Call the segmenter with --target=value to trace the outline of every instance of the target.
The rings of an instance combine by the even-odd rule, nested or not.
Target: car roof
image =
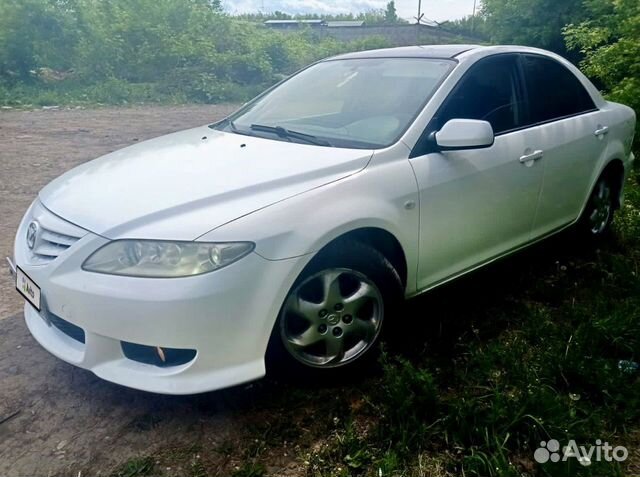
[[[332,57],[331,60],[340,59],[382,58],[426,58],[449,59],[453,58],[465,52],[483,47],[479,45],[461,44],[453,44],[451,45],[425,45],[389,48],[347,53]]]

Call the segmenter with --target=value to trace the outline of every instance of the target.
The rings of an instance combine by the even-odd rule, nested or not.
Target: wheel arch
[[[406,288],[408,277],[408,268],[406,256],[404,249],[401,243],[394,234],[385,229],[378,227],[371,226],[367,227],[361,227],[351,230],[340,235],[331,240],[316,253],[319,254],[324,250],[341,242],[351,240],[357,241],[365,244],[373,248],[382,254],[392,265],[400,277],[403,287]]]
[[[610,177],[614,187],[616,203],[615,204],[616,208],[620,207],[622,203],[622,194],[625,176],[625,169],[623,161],[618,158],[614,158],[607,162],[598,177],[598,178],[606,176]]]

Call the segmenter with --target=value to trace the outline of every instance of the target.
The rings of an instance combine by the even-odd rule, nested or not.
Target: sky
[[[388,0],[223,0],[223,4],[226,10],[231,13],[246,13],[262,11],[271,12],[278,10],[291,14],[302,13],[334,14],[345,13],[356,13],[373,9],[385,8]],[[422,10],[426,18],[437,21],[451,20],[463,17],[471,14],[473,10],[474,0],[422,0]],[[399,16],[410,20],[417,15],[418,5],[418,0],[395,0],[396,6]]]

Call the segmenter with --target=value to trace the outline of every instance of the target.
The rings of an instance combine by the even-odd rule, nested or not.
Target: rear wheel
[[[354,241],[345,241],[331,246],[316,257],[296,281],[285,300],[271,338],[270,352],[275,355],[278,368],[304,370],[306,375],[310,373],[328,375],[353,369],[367,363],[375,356],[383,325],[403,302],[402,284],[397,272],[382,254],[370,246]]]
[[[596,184],[580,222],[580,227],[585,235],[595,239],[605,236],[608,232],[614,216],[616,206],[615,197],[616,190],[614,178],[609,174],[603,174]]]

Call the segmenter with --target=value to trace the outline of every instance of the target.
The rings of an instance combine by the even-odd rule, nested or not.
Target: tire
[[[383,325],[404,304],[404,294],[401,279],[391,263],[377,250],[361,242],[349,240],[333,243],[318,254],[303,271],[290,290],[283,304],[271,336],[267,357],[268,372],[286,376],[294,376],[314,379],[327,377],[334,378],[353,375],[355,371],[371,366],[378,354]]]
[[[605,173],[598,179],[592,192],[585,209],[578,223],[578,228],[581,235],[586,238],[593,241],[597,241],[607,236],[610,232],[610,227],[613,220],[617,204],[615,199],[618,189],[614,175]]]

